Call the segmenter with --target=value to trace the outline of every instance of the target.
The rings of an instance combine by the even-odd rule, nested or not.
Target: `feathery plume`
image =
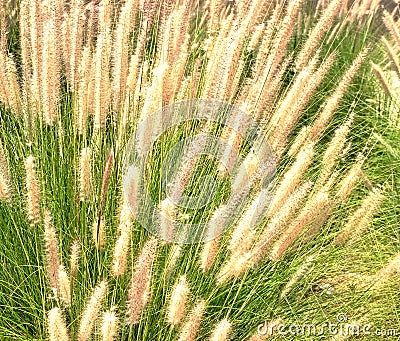
[[[396,52],[392,46],[385,37],[383,37],[381,38],[384,44],[390,58],[392,64],[398,76],[400,77],[400,62]]]
[[[127,225],[131,225],[134,219],[134,217],[131,211],[131,209],[127,201],[126,200],[125,191],[123,191],[122,197],[122,201],[120,207],[120,213],[118,230],[121,231],[124,229],[124,225],[127,224]]]
[[[400,273],[400,255],[397,255],[391,259],[385,266],[378,271],[377,272],[373,277],[374,282],[373,287],[375,290],[381,288],[394,274],[399,273]]]
[[[118,227],[120,234],[115,244],[113,256],[112,267],[111,271],[112,271],[113,276],[120,276],[124,274],[126,269],[128,258],[130,242],[131,242],[131,225],[129,221],[124,221],[126,222],[121,222],[120,226]]]
[[[105,297],[107,290],[107,281],[103,280],[96,286],[91,297],[90,298],[83,312],[78,331],[78,341],[84,341],[89,340],[93,330],[94,324],[100,312],[102,302]]]
[[[132,275],[128,296],[127,308],[128,322],[131,325],[139,323],[141,314],[149,299],[151,287],[151,280],[152,266],[156,255],[157,239],[153,237],[146,242],[134,266],[134,271]]]
[[[204,145],[206,141],[205,139],[199,143],[191,143],[187,148],[184,155],[182,160],[176,172],[175,178],[171,185],[171,195],[176,202],[180,200],[185,189],[195,168],[200,157],[200,153],[204,150]],[[207,128],[203,128],[201,133],[207,133]]]
[[[91,79],[91,72],[92,74],[91,64],[92,58],[90,46],[85,46],[83,49],[79,64],[77,77],[78,79],[76,99],[76,124],[78,133],[82,135],[86,132],[86,128],[89,111],[92,111],[91,104],[92,106],[92,101],[91,96],[93,95],[91,90],[93,87],[93,79]]]
[[[315,253],[305,260],[303,264],[296,270],[287,283],[283,289],[281,293],[280,298],[281,299],[287,296],[287,295],[293,288],[296,284],[297,283],[309,273],[310,269],[311,268],[316,257]]]
[[[256,260],[253,256],[253,252],[249,251],[248,252],[240,254],[235,253],[231,255],[229,259],[224,263],[217,275],[217,285],[221,285],[225,283],[233,277],[237,278],[243,274],[247,270],[251,268],[255,265]]]
[[[116,26],[113,44],[112,59],[112,81],[111,85],[112,91],[113,107],[115,111],[119,110],[121,104],[124,100],[123,93],[124,88],[127,81],[128,73],[129,53],[128,49],[129,45],[129,36],[133,28],[134,18],[139,4],[139,0],[129,0],[124,3],[121,8],[117,25]]]
[[[48,328],[49,340],[52,341],[68,341],[69,339],[66,323],[61,311],[60,308],[57,307],[52,309],[48,312]]]
[[[260,261],[262,257],[267,249],[275,238],[282,230],[286,225],[289,220],[293,214],[299,207],[303,200],[312,188],[313,184],[311,181],[307,181],[301,185],[290,195],[282,206],[279,210],[270,220],[265,230],[261,234],[259,240],[255,246],[253,251],[254,257],[255,262]]]
[[[79,264],[80,252],[80,248],[81,248],[79,243],[78,240],[76,240],[71,244],[70,253],[70,275],[72,280],[76,275],[78,268]]]
[[[275,38],[272,45],[271,50],[271,55],[270,62],[271,66],[270,69],[272,74],[273,74],[281,62],[282,59],[286,52],[287,46],[289,42],[295,27],[296,27],[295,22],[298,16],[300,10],[304,0],[296,0],[294,1],[290,1],[288,4],[285,16],[281,22],[278,28],[278,34]]]
[[[100,242],[101,242],[100,238],[104,237],[105,223],[102,217],[102,212],[106,196],[112,169],[114,160],[114,154],[112,150],[110,150],[107,157],[102,179],[99,208],[98,207],[97,227],[93,226],[93,237],[96,237],[95,241],[96,247],[101,247]]]
[[[270,53],[271,44],[276,28],[279,24],[280,16],[281,12],[283,9],[283,3],[277,2],[273,11],[266,24],[266,26],[262,40],[260,44],[259,50],[257,54],[255,62],[254,69],[255,74],[259,74],[262,73],[263,69],[267,63],[267,59]],[[265,78],[262,80],[265,81]]]
[[[23,80],[27,80],[32,70],[31,57],[30,37],[29,16],[29,1],[20,1],[20,31],[21,53],[21,57],[23,72]]]
[[[288,67],[292,61],[291,55],[283,61],[280,67],[280,70],[274,75],[273,79],[269,82],[268,86],[265,84],[258,96],[257,109],[254,114],[255,120],[261,120],[262,124],[266,124],[272,113],[272,107],[277,98],[278,93],[283,83],[284,76],[287,71]],[[268,78],[269,72],[267,75],[263,75],[264,78]],[[249,99],[249,103],[251,103],[251,99]],[[256,88],[253,89],[257,92]]]
[[[339,187],[337,191],[336,196],[343,202],[346,200],[352,190],[360,177],[361,173],[361,169],[365,158],[363,155],[359,155],[356,162],[350,169],[339,185]]]
[[[6,62],[5,67],[7,74],[7,78],[8,82],[5,86],[9,88],[9,103],[8,103],[11,108],[17,115],[21,113],[22,106],[21,97],[22,99],[20,86],[17,79],[17,69],[14,60],[11,56],[6,56]]]
[[[301,233],[305,228],[310,221],[312,221],[317,214],[326,207],[329,202],[329,197],[327,193],[323,191],[321,191],[310,198],[307,202],[304,208],[300,211],[298,215],[290,224],[288,228],[281,237],[274,245],[270,253],[270,260],[277,261],[293,242]]]
[[[160,204],[160,211],[159,215],[160,223],[160,234],[161,238],[167,241],[171,241],[175,234],[175,230],[174,223],[176,216],[177,206],[173,203],[169,197],[165,198]]]
[[[382,87],[387,94],[387,95],[393,97],[392,88],[384,72],[380,66],[370,61],[370,65],[375,75],[381,83]]]
[[[314,122],[311,127],[309,137],[311,140],[315,141],[320,134],[325,128],[328,123],[331,119],[333,114],[336,110],[338,106],[340,101],[343,97],[349,86],[352,80],[358,71],[362,64],[370,48],[364,48],[360,53],[353,62],[351,66],[346,71],[332,95],[327,99],[320,114]]]
[[[63,265],[60,265],[58,271],[58,284],[59,296],[60,298],[67,307],[71,304],[71,283],[68,275]]]
[[[264,216],[265,212],[268,208],[270,201],[270,194],[268,189],[262,189],[255,197],[252,201],[250,205],[242,215],[238,223],[235,227],[232,234],[228,247],[230,251],[236,254],[246,253],[253,245],[255,237],[255,228]]]
[[[384,198],[383,189],[379,188],[374,188],[369,194],[363,201],[361,205],[350,217],[344,227],[341,233],[337,236],[336,241],[337,244],[342,244],[347,241],[351,243],[357,240],[362,233],[367,229],[371,221],[374,214],[375,214]]]
[[[220,138],[224,144],[222,154],[220,160],[221,165],[219,168],[220,177],[224,177],[233,167],[236,160],[237,160],[238,152],[243,142],[243,136],[233,128],[229,127],[224,127],[221,134]],[[243,124],[243,129],[246,123],[242,121],[243,122],[235,122],[235,124],[239,123]]]
[[[101,330],[102,341],[112,341],[116,339],[118,328],[118,318],[113,308],[112,309],[108,311],[103,314]]]
[[[2,143],[0,142],[0,200],[6,200],[10,199],[11,195],[11,183],[10,176],[6,159]]]
[[[196,301],[194,307],[189,314],[185,322],[179,335],[178,341],[194,341],[199,327],[204,314],[206,306],[205,301],[201,299],[201,300]]]
[[[305,73],[304,77],[300,81],[299,86],[293,94],[294,98],[289,101],[290,107],[283,106],[280,116],[278,114],[278,129],[273,130],[273,134],[271,137],[271,147],[278,152],[278,156],[283,151],[287,143],[287,138],[301,115],[305,107],[333,64],[337,53],[332,53],[321,65],[318,69],[314,71],[320,53],[318,50],[313,58],[306,67],[299,74]]]
[[[109,181],[111,176],[111,172],[113,167],[114,159],[114,154],[112,150],[110,150],[107,156],[106,162],[103,174],[102,181],[101,189],[100,198],[99,217],[100,215],[105,201],[107,189],[109,184]]]
[[[50,212],[47,210],[45,210],[44,215],[44,237],[46,250],[46,254],[47,268],[50,284],[53,290],[57,296],[59,286],[58,281],[58,272],[61,264],[57,238],[55,229],[52,222],[52,218]]]
[[[125,198],[127,204],[133,217],[137,216],[139,210],[140,196],[140,187],[141,173],[138,167],[130,166],[128,169],[123,181],[124,181],[124,188],[127,189],[123,194]]]
[[[90,197],[92,185],[92,152],[91,148],[87,147],[82,149],[79,164],[79,192],[80,200],[83,201],[89,199]]]
[[[265,29],[265,25],[266,24],[262,23],[258,25],[254,31],[251,36],[251,38],[247,46],[247,50],[250,51],[255,50]]]
[[[260,161],[257,154],[252,149],[247,155],[243,161],[239,170],[233,181],[232,186],[232,193],[240,193],[247,184],[248,186],[249,179],[252,179],[254,176],[260,169]]]
[[[210,341],[224,341],[228,340],[228,337],[232,327],[231,323],[225,318],[219,322],[212,333],[210,337]]]
[[[43,25],[42,58],[41,82],[42,86],[42,103],[43,117],[46,124],[53,125],[57,117],[60,83],[58,52],[56,26],[55,20],[49,20]]]
[[[210,269],[214,263],[217,255],[218,253],[220,241],[219,237],[216,238],[205,242],[202,248],[202,250],[200,256],[200,267],[203,271],[204,272]]]
[[[287,155],[292,157],[295,156],[298,151],[303,145],[306,141],[309,133],[310,131],[310,126],[303,126],[299,132],[296,136],[290,148],[287,153]]]
[[[282,204],[286,199],[293,191],[298,184],[302,176],[307,169],[311,162],[314,155],[314,143],[308,143],[301,149],[297,156],[295,161],[291,167],[286,171],[284,176],[281,182],[277,188],[275,194],[269,207],[268,216],[272,216],[278,211]]]
[[[35,158],[31,155],[26,158],[25,162],[26,178],[27,200],[27,212],[29,221],[34,225],[38,223],[40,218],[40,193],[39,184],[36,173],[35,166]]]
[[[11,195],[11,189],[9,176],[3,168],[0,168],[0,200],[6,200],[10,199]]]
[[[330,2],[327,8],[323,11],[323,15],[318,21],[316,25],[311,32],[306,42],[302,48],[297,58],[296,65],[297,69],[301,69],[305,65],[307,64],[310,57],[312,53],[318,45],[326,31],[330,28],[336,15],[337,15],[341,7],[345,0],[335,0]]]
[[[68,50],[64,58],[65,58],[66,71],[68,79],[74,92],[76,89],[77,81],[76,72],[78,68],[79,59],[80,59],[82,51],[82,46],[84,35],[84,21],[85,19],[83,6],[84,2],[81,0],[74,0],[70,2],[69,12],[65,14],[66,32],[66,44],[65,44],[68,48]]]
[[[92,105],[94,117],[94,128],[97,130],[104,126],[109,108],[111,92],[110,87],[109,68],[111,48],[111,36],[108,25],[106,26],[103,31],[100,32],[96,43],[96,49],[93,56],[93,74],[92,79],[96,80],[94,84],[93,91]],[[104,0],[101,8],[101,12],[105,11],[106,4],[104,4],[110,0]],[[102,16],[104,14],[98,14]]]
[[[343,150],[346,142],[346,139],[350,131],[350,127],[352,123],[354,118],[352,113],[350,117],[343,125],[336,129],[333,137],[322,157],[322,166],[323,164],[321,175],[319,181],[324,181],[330,176],[335,165],[336,160]]]
[[[397,44],[399,47],[400,45],[400,30],[396,24],[396,23],[393,16],[391,15],[385,10],[383,13],[383,20],[385,25],[389,31],[393,39]]]
[[[185,315],[186,311],[186,306],[188,297],[190,293],[190,289],[185,276],[181,276],[178,281],[173,290],[171,294],[170,302],[167,311],[167,323],[168,323],[175,327],[180,324]]]
[[[166,272],[167,276],[170,274],[175,267],[180,256],[181,256],[182,250],[182,244],[174,244],[172,247],[170,252],[168,256],[167,264],[165,272]]]

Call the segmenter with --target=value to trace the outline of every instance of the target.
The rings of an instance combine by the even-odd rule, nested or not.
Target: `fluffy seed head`
[[[170,301],[167,312],[167,322],[173,326],[177,326],[182,320],[185,315],[186,311],[186,303],[190,290],[185,276],[181,276],[178,282],[174,288],[171,295]]]
[[[92,174],[92,153],[91,148],[87,147],[82,149],[79,164],[79,192],[80,200],[83,201],[89,199],[91,194]]]
[[[322,191],[312,196],[307,202],[304,208],[300,211],[298,215],[290,224],[288,228],[274,245],[271,251],[270,256],[270,260],[277,261],[293,242],[301,233],[305,228],[311,220],[312,221],[319,213],[319,212],[327,206],[329,202],[329,196],[326,192]]]
[[[352,190],[359,179],[361,174],[361,170],[363,163],[365,159],[362,155],[359,155],[357,161],[350,169],[339,185],[339,187],[337,191],[336,196],[343,202],[346,200]]]
[[[118,329],[118,322],[119,322],[115,312],[113,308],[111,310],[104,313],[103,316],[101,330],[102,340],[105,341],[112,341],[116,339],[116,337]]]
[[[221,321],[218,324],[215,328],[212,334],[211,333],[210,341],[224,341],[228,340],[228,337],[232,327],[230,322],[229,322],[226,318]]]
[[[39,182],[37,178],[35,167],[35,158],[31,155],[26,158],[25,162],[26,178],[27,202],[27,212],[29,221],[33,224],[38,224],[40,217],[40,195]]]
[[[204,300],[198,300],[195,304],[194,308],[190,312],[186,321],[185,322],[179,335],[178,341],[193,341],[196,339],[196,335],[202,319],[205,312],[206,305]]]
[[[312,159],[314,155],[314,143],[309,143],[304,146],[300,151],[294,163],[288,170],[285,174],[280,184],[277,188],[269,208],[268,215],[273,216],[277,212],[289,195],[293,192],[295,188],[298,184],[301,178],[304,173],[308,168],[311,163]]]
[[[44,236],[46,251],[45,257],[46,255],[47,268],[50,284],[54,292],[58,292],[59,285],[58,282],[58,272],[61,264],[57,238],[55,229],[52,222],[52,218],[50,213],[47,209],[44,214]]]
[[[392,276],[395,274],[400,272],[400,256],[399,254],[395,256],[394,256],[389,262],[374,275],[374,282],[375,280],[373,287],[375,290],[383,286],[390,278]]]
[[[48,328],[49,340],[52,341],[67,341],[70,339],[69,338],[66,325],[65,320],[62,315],[60,308],[52,308],[48,313]]]
[[[357,240],[363,232],[367,229],[371,222],[373,215],[375,214],[384,198],[383,190],[379,188],[374,188],[369,194],[363,201],[361,205],[350,217],[342,231],[337,237],[336,241],[339,245],[346,241],[353,242]]]
[[[174,220],[175,222],[177,206],[174,204],[169,197],[165,198],[160,204],[160,217],[159,215],[160,223],[160,227],[161,237],[165,240],[170,240],[174,237],[175,233]]]
[[[3,147],[1,141],[0,142],[0,200],[8,200],[11,196],[11,184],[10,177],[8,169],[4,152]]]
[[[128,259],[130,242],[131,238],[131,228],[130,224],[124,223],[120,226],[120,235],[117,240],[115,244],[113,257],[112,268],[112,272],[113,276],[121,276],[125,272],[127,264]]]
[[[60,264],[58,271],[58,283],[59,287],[58,289],[60,298],[67,307],[71,304],[71,283],[68,275],[64,266]]]
[[[89,340],[90,336],[91,336],[95,321],[99,315],[103,299],[104,299],[107,291],[107,281],[104,280],[98,284],[95,288],[92,295],[87,303],[83,313],[81,319],[78,332],[78,341],[85,341]]]
[[[128,293],[127,311],[128,317],[128,323],[132,325],[139,323],[141,314],[149,299],[151,288],[151,278],[152,266],[156,255],[157,239],[153,237],[146,242],[142,249],[134,267],[134,271],[132,275],[129,292]]]
[[[204,243],[201,253],[200,258],[200,268],[204,271],[206,271],[210,269],[214,263],[216,257],[218,253],[220,241],[219,237],[216,238],[211,240]]]
[[[261,235],[259,240],[254,248],[253,254],[256,262],[260,260],[264,254],[266,250],[271,244],[276,237],[282,230],[286,225],[289,220],[299,207],[310,190],[313,184],[311,181],[307,181],[294,191],[288,198],[279,210],[270,220],[267,226]]]
[[[75,276],[77,272],[79,264],[80,252],[80,245],[78,241],[76,240],[72,243],[70,251],[70,274],[72,281]]]
[[[253,257],[253,253],[249,251],[243,254],[232,254],[230,258],[224,263],[219,272],[217,276],[217,285],[221,285],[225,283],[229,280],[234,277],[238,278],[240,276],[247,270],[253,267],[255,263],[255,259]]]

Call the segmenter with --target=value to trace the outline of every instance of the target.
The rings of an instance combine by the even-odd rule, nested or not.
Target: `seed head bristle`
[[[178,281],[173,290],[171,294],[170,300],[167,311],[167,322],[174,327],[181,323],[186,313],[186,306],[188,297],[190,293],[190,289],[185,276],[181,276]]]
[[[70,272],[71,280],[72,282],[77,273],[79,265],[80,253],[81,246],[78,240],[76,240],[71,244],[70,253]]]
[[[68,275],[64,266],[60,264],[58,271],[58,284],[59,296],[62,301],[66,306],[70,306],[71,304],[71,284],[70,279]]]
[[[194,307],[190,312],[179,334],[178,341],[194,341],[204,314],[206,307],[205,301],[201,299],[201,300],[196,301]]]
[[[52,341],[68,341],[69,339],[66,323],[60,308],[52,308],[48,313],[48,328],[49,340]]]
[[[218,253],[220,241],[219,237],[218,237],[204,243],[200,256],[200,267],[203,271],[203,272],[208,270],[211,268],[215,261],[216,257]]]
[[[25,162],[26,178],[27,200],[27,212],[29,221],[34,225],[38,223],[40,218],[40,193],[39,182],[36,174],[35,165],[35,158],[31,155],[26,158]]]
[[[81,318],[77,337],[78,341],[87,341],[91,336],[95,322],[100,312],[102,303],[106,295],[108,285],[107,281],[103,280],[96,286],[94,290],[92,295],[86,305]]]
[[[80,201],[84,201],[90,198],[91,194],[92,184],[92,150],[88,147],[82,149],[80,158],[79,163],[79,191]]]
[[[11,182],[10,175],[5,155],[2,143],[0,142],[0,200],[9,200],[11,197],[12,190],[11,189]]]
[[[112,307],[112,309],[108,311],[103,314],[101,329],[101,331],[102,341],[112,341],[116,339],[117,334],[119,325],[119,321],[114,309]]]
[[[293,242],[301,233],[306,227],[308,223],[314,219],[328,204],[330,200],[329,196],[326,192],[322,191],[317,193],[310,197],[303,209],[299,213],[297,217],[291,222],[287,229],[275,244],[274,244],[270,253],[270,260],[276,261],[280,259],[283,254]]]
[[[59,292],[58,273],[61,264],[57,237],[55,228],[54,228],[51,215],[49,211],[45,209],[44,216],[44,237],[46,250],[45,257],[46,255],[47,268],[50,284],[53,290],[57,293]]]
[[[352,243],[357,240],[360,236],[368,227],[371,221],[374,214],[375,214],[384,198],[383,189],[379,188],[374,188],[369,194],[363,201],[358,209],[350,216],[341,233],[337,236],[336,241],[337,244],[342,244],[347,241]]]
[[[230,322],[225,318],[219,322],[213,331],[210,337],[210,341],[224,341],[228,340],[229,334],[232,328],[232,326]]]
[[[143,311],[148,302],[151,291],[151,284],[152,266],[156,256],[157,239],[153,237],[146,242],[141,251],[138,258],[135,263],[134,267],[134,271],[132,275],[128,295],[127,307],[128,323],[131,325],[139,323]]]

